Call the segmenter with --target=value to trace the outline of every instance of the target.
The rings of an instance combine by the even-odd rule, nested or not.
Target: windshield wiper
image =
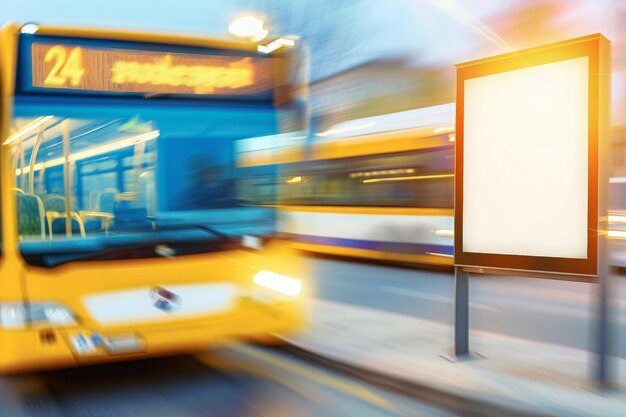
[[[195,224],[191,226],[205,231],[223,240],[226,240],[235,243],[239,243],[239,240],[234,238],[233,237],[222,232],[210,226],[209,226],[202,224]]]
[[[240,247],[241,243],[236,239],[208,226],[200,225],[189,225],[183,229],[179,226],[156,230],[140,235],[131,234],[90,237],[79,239],[40,241],[24,241],[20,243],[22,254],[30,263],[51,267],[76,260],[97,259],[115,259],[119,255],[126,252],[141,253],[141,255],[132,257],[146,257],[159,253],[154,250],[159,246],[164,245],[173,249],[174,256],[191,252],[204,252],[198,248],[210,246],[216,249],[223,249],[227,247]],[[200,232],[193,233],[194,229],[199,229],[210,234],[214,239],[203,238]]]
[[[211,226],[204,224],[172,224],[170,225],[157,225],[156,230],[159,231],[163,231],[191,229],[199,229],[204,231],[224,241],[228,241],[234,243],[239,243],[239,240]]]

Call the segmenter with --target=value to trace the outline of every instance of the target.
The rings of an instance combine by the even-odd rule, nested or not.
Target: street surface
[[[481,275],[470,275],[470,327],[500,334],[583,349],[592,349],[596,285],[586,283],[514,277],[504,277]],[[452,271],[431,271],[355,262],[330,258],[310,258],[309,262],[315,281],[313,290],[318,298],[380,309],[450,324],[453,320],[454,296],[454,276]],[[612,303],[617,331],[618,355],[626,359],[626,275],[613,275]]]
[[[313,366],[276,351],[252,346],[240,345],[192,356],[181,356],[23,375],[0,377],[0,417],[38,416],[108,416],[185,417],[190,416],[233,417],[245,416],[264,417],[308,417],[381,416],[452,417],[457,415],[397,395],[385,392],[321,368]]]

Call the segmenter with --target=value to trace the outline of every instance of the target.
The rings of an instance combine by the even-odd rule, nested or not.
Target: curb
[[[555,417],[551,414],[527,412],[486,401],[482,401],[466,396],[453,393],[425,384],[393,376],[380,372],[353,365],[322,355],[285,341],[285,345],[271,347],[274,349],[285,353],[289,355],[343,374],[377,387],[430,404],[463,416],[484,417]]]

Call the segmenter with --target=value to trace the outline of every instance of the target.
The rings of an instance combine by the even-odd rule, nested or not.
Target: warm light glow
[[[238,88],[252,85],[254,81],[254,70],[249,58],[244,58],[236,62],[232,62],[225,66],[215,66],[197,65],[189,66],[180,64],[174,65],[172,56],[168,54],[161,59],[150,62],[124,61],[115,61],[112,66],[111,82],[118,84],[131,83],[191,87],[195,89],[197,93],[211,93],[217,88]]]
[[[401,169],[379,170],[375,171],[357,172],[351,173],[350,176],[351,178],[368,177],[373,176],[388,175],[409,174],[414,173],[415,170],[412,167],[407,169]]]
[[[626,223],[626,216],[616,215],[609,215],[608,217],[609,223]]]
[[[114,48],[110,49],[82,46],[34,42],[32,46],[32,86],[37,88],[119,92],[124,93],[171,94],[204,94],[239,95],[254,94],[273,88],[276,82],[275,71],[272,60],[256,57],[245,57],[232,55],[199,54]]]
[[[301,292],[302,286],[302,282],[297,279],[266,270],[260,270],[253,278],[253,282],[256,284],[280,293],[291,296],[296,296]]]
[[[293,39],[283,38],[279,38],[272,41],[266,45],[258,45],[257,50],[262,53],[268,54],[284,46],[291,47],[295,46],[295,42]]]
[[[444,127],[440,127],[433,129],[433,133],[436,134],[448,133],[456,131],[454,126],[446,126]]]
[[[622,231],[610,230],[608,232],[608,236],[609,238],[626,239],[626,231]]]
[[[254,16],[243,16],[230,23],[228,27],[229,32],[234,35],[239,37],[250,38],[251,41],[258,42],[264,39],[268,35],[268,31],[264,27],[264,21]]]
[[[23,128],[19,131],[11,135],[5,140],[4,145],[9,144],[22,137],[28,134],[34,130],[38,127],[44,124],[56,116],[44,116],[35,120],[28,124]]]
[[[294,176],[286,181],[288,184],[301,183],[303,179],[302,176]]]
[[[426,252],[427,255],[443,257],[449,258],[453,258],[454,256],[455,255],[441,253],[435,252]]]
[[[26,25],[22,26],[21,31],[22,34],[33,34],[37,33],[39,29],[39,25],[33,24],[24,24]]]
[[[454,174],[437,174],[433,175],[411,176],[398,177],[382,178],[366,179],[361,182],[365,183],[374,183],[378,182],[397,181],[420,180],[446,178],[454,177]]]
[[[250,41],[255,42],[259,42],[266,38],[268,36],[269,32],[269,31],[264,29],[260,31],[259,32],[257,35],[250,37]]]
[[[455,142],[456,138],[456,135],[454,134],[449,134],[448,137],[449,142]]]
[[[439,229],[432,232],[436,235],[439,236],[449,237],[453,237],[454,235],[454,230],[450,229]]]
[[[316,136],[323,137],[328,136],[334,134],[341,133],[349,131],[359,130],[367,128],[375,125],[377,123],[373,122],[368,122],[370,123],[365,123],[360,125],[345,127],[347,128],[341,128],[331,129],[321,132],[316,133]]]

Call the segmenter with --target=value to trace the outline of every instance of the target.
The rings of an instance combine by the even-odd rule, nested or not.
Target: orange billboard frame
[[[599,33],[583,37],[544,46],[514,52],[457,65],[455,192],[455,265],[461,267],[470,272],[539,276],[558,279],[591,280],[599,274],[600,269],[599,262],[605,255],[599,256],[599,251],[604,250],[604,243],[599,244],[599,237],[606,238],[608,227],[606,204],[608,173],[608,159],[606,155],[608,147],[610,60],[610,42]],[[581,57],[588,57],[588,165],[587,258],[569,258],[470,252],[465,251],[463,246],[464,146],[465,80],[543,65]]]

